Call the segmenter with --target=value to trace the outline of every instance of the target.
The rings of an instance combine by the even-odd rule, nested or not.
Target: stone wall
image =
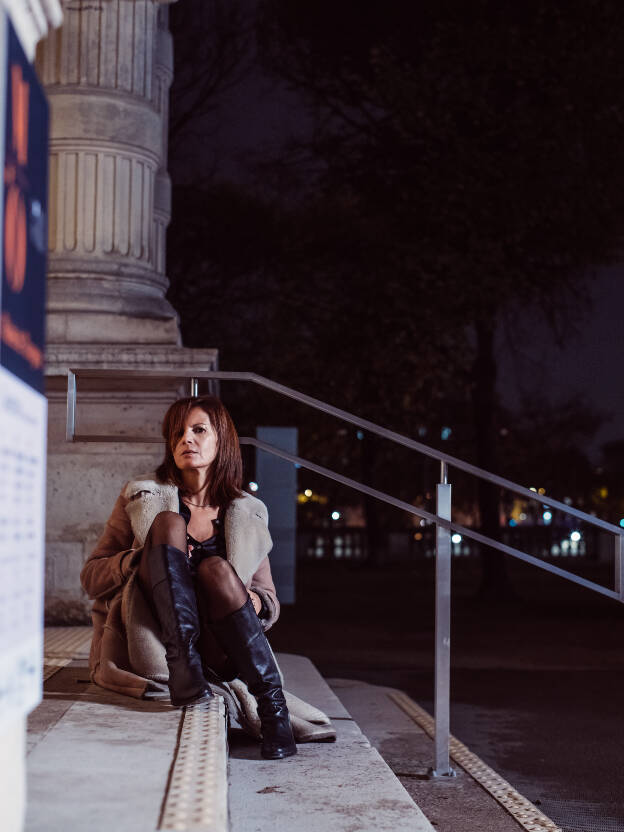
[[[49,264],[46,368],[49,421],[46,619],[59,623],[86,620],[90,606],[79,585],[79,573],[98,536],[123,483],[132,476],[152,470],[162,455],[161,446],[145,443],[68,443],[65,439],[67,368],[179,370],[181,378],[193,375],[194,371],[216,369],[217,353],[215,349],[193,350],[181,347],[177,315],[166,299],[165,235],[170,216],[170,183],[166,168],[169,87],[174,66],[167,5],[153,0],[64,0],[65,24],[39,48],[36,64],[50,101],[51,125],[50,147]],[[79,433],[157,436],[164,409],[185,389],[176,383],[136,383],[123,387],[115,382],[82,385],[78,398]]]

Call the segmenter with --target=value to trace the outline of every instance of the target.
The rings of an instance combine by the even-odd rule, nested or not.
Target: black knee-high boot
[[[249,598],[240,609],[219,620],[212,622],[213,631],[224,650],[234,662],[242,678],[257,701],[262,733],[261,755],[269,760],[293,755],[297,752],[278,669],[269,645],[251,600]]]
[[[197,603],[193,584],[184,552],[170,545],[162,544],[150,548],[148,559],[153,601],[160,624],[169,673],[168,683],[172,705],[181,706],[204,701],[212,697],[212,693],[203,673],[201,658],[196,645],[200,630]]]

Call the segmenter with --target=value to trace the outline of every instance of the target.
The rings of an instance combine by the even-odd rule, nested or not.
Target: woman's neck
[[[206,471],[193,469],[182,471],[183,489],[183,496],[187,497],[195,504],[203,505],[207,503],[210,497],[209,488],[210,483]]]

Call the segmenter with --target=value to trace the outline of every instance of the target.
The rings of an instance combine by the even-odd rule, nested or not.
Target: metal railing
[[[67,440],[74,442],[163,442],[160,437],[121,435],[92,435],[76,433],[77,378],[97,379],[184,379],[190,383],[190,395],[198,395],[198,380],[249,382],[301,403],[436,460],[440,463],[440,481],[437,486],[435,514],[418,507],[291,453],[252,437],[240,437],[240,442],[281,458],[436,525],[435,676],[434,688],[435,763],[431,773],[435,776],[450,776],[454,774],[449,762],[450,710],[450,623],[451,601],[451,533],[457,533],[617,601],[624,602],[624,529],[459,459],[259,375],[247,372],[206,371],[185,375],[178,370],[143,370],[71,368],[68,373],[67,418]],[[452,521],[451,485],[448,480],[449,468],[455,468],[531,500],[559,511],[614,535],[614,589],[610,589]]]

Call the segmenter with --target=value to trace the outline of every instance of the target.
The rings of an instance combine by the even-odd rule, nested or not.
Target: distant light
[[[602,499],[606,499],[607,498],[609,493],[607,487],[601,487],[599,491],[599,494]]]
[[[337,511],[333,511],[331,515],[332,520],[339,520],[341,515],[339,514],[341,513]]]
[[[255,492],[258,490],[259,486],[256,482],[253,481],[249,483],[249,487],[250,491]]]
[[[414,534],[414,539],[417,540],[422,540],[423,538],[423,534],[419,532],[418,532]]]
[[[521,512],[523,513],[520,513],[519,518],[522,522],[523,521],[527,519],[527,516],[525,512]]]
[[[295,463],[294,465],[295,469],[300,469],[301,467],[302,466],[298,463]]]
[[[621,518],[619,522],[620,527],[624,527],[624,518]]]
[[[552,517],[552,513],[549,511],[544,511],[543,515],[542,515],[544,523],[547,524],[551,523]]]
[[[457,544],[461,543],[462,539],[461,535],[457,533],[456,533],[452,535],[451,539],[452,543]]]
[[[516,527],[517,525],[517,523],[515,519],[511,518],[509,521],[509,526],[512,527]]]
[[[423,426],[420,426],[418,429],[418,433],[419,437],[423,437],[426,436],[427,432],[427,428]]]
[[[311,498],[313,493],[311,489],[305,489],[304,493],[306,497]]]
[[[545,488],[541,487],[538,489],[538,493],[541,495],[543,495],[546,493]]]
[[[529,490],[533,492],[537,492],[537,489],[534,487],[530,487],[530,489]]]
[[[426,525],[426,520],[424,519],[420,519],[419,524],[422,527]]]
[[[570,540],[573,542],[577,542],[581,540],[581,533],[578,531],[573,531],[570,535]]]
[[[356,438],[359,440],[363,440],[364,436],[364,435],[363,431],[359,430],[358,430],[356,434]]]
[[[444,440],[448,440],[450,437],[452,433],[452,429],[449,427],[443,427],[441,431],[441,439]]]

